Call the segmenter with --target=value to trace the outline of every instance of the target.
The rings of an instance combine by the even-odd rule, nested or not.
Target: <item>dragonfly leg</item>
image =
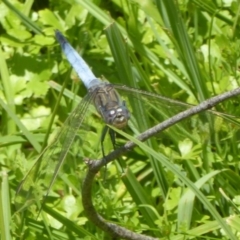
[[[106,135],[109,130],[109,133],[110,137],[114,150],[116,149],[116,135],[114,131],[115,130],[109,129],[106,125],[103,129],[101,136],[100,142],[101,140],[101,146],[103,157],[104,159],[105,157],[105,153],[103,143]]]
[[[111,141],[113,145],[114,151],[116,148],[116,133],[113,131],[115,130],[109,129],[109,136],[110,134]]]
[[[109,132],[110,137],[114,150],[115,150],[117,145],[116,144],[116,132],[115,134],[114,130],[110,129],[106,126],[105,126],[102,132],[101,139],[101,145],[103,157],[103,159],[105,159],[105,155],[103,143],[106,135],[109,130]],[[120,165],[122,169],[122,173],[123,171],[124,173],[123,168],[121,164],[119,160]],[[105,167],[106,169],[106,164]]]
[[[109,129],[108,126],[105,126],[103,129],[101,136],[100,143],[101,141],[101,147],[103,158],[104,160],[105,158],[105,153],[103,143],[106,135]]]
[[[109,129],[109,133],[111,140],[111,141],[113,145],[114,151],[118,145],[117,146],[116,139],[116,133],[113,131],[115,130]],[[118,164],[119,163],[122,170],[122,173],[124,173],[123,167],[120,160],[119,162],[118,160]]]
[[[101,142],[101,149],[102,151],[103,159],[105,162],[105,166],[104,179],[104,183],[106,179],[107,170],[106,165],[105,153],[103,143],[106,135],[109,129],[108,126],[104,126],[103,130],[102,131],[100,142]]]

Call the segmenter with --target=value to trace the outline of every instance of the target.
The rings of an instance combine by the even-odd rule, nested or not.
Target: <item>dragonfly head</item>
[[[127,124],[130,117],[130,114],[128,110],[125,106],[122,106],[115,109],[112,109],[108,111],[108,117],[106,122],[111,125],[119,129],[125,128]]]
[[[110,103],[106,105],[108,106],[102,107],[99,109],[98,109],[104,120],[107,124],[112,125],[117,128],[120,129],[124,128],[127,124],[130,117],[130,114],[126,106],[124,101],[123,104],[119,105],[115,103],[112,102]]]

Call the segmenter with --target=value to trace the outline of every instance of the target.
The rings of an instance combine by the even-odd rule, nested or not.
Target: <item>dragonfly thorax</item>
[[[99,86],[91,89],[89,90],[95,92],[94,100],[94,104],[97,110],[100,114],[105,122],[108,124],[112,125],[117,128],[121,129],[125,127],[127,124],[129,117],[130,119],[130,114],[128,110],[124,101],[123,102],[117,92],[111,84],[107,83],[104,83]]]

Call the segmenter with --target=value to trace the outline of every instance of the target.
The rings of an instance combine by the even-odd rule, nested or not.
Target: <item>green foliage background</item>
[[[81,202],[81,181],[87,168],[83,162],[83,157],[101,158],[99,143],[103,122],[92,106],[75,141],[64,166],[47,200],[47,206],[36,220],[37,207],[26,200],[26,209],[17,208],[15,201],[15,192],[18,185],[46,145],[50,142],[67,117],[86,94],[86,90],[63,56],[54,36],[54,30],[59,29],[82,55],[96,76],[108,79],[111,83],[120,83],[156,93],[191,104],[196,104],[210,97],[239,87],[239,1],[176,1],[169,0],[155,1],[116,0],[108,1],[69,0],[63,1],[1,1],[0,6],[0,43],[0,69],[1,77],[0,86],[1,122],[0,135],[1,195],[0,207],[1,239],[108,239],[108,236],[86,219]],[[238,239],[240,230],[239,207],[239,127],[236,123],[239,115],[239,102],[236,98],[218,105],[216,110],[237,116],[235,123],[216,117],[209,116],[193,118],[166,132],[128,153],[121,160],[125,173],[122,177],[122,170],[117,161],[108,165],[106,177],[103,172],[98,175],[93,191],[94,203],[99,213],[109,220],[134,231],[162,239]],[[167,117],[182,110],[182,108],[165,102],[155,102],[143,108],[134,99],[127,100],[133,114],[128,132],[135,136],[148,127],[160,122]],[[112,147],[109,139],[105,142],[106,151],[111,151]],[[119,144],[124,144],[127,139],[120,137]],[[149,118],[146,123],[143,117]]]

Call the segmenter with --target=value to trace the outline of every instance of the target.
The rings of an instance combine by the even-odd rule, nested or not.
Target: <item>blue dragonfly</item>
[[[45,149],[24,179],[23,180],[18,189],[17,194],[21,197],[34,201],[39,192],[44,192],[45,197],[48,195],[55,181],[62,166],[79,128],[82,126],[85,116],[90,104],[93,103],[93,104],[105,123],[113,126],[119,129],[123,129],[127,126],[130,119],[130,112],[125,101],[120,96],[119,91],[121,91],[121,95],[124,93],[130,94],[131,97],[138,99],[139,95],[143,98],[147,98],[147,103],[151,99],[160,104],[161,102],[161,107],[165,106],[167,111],[173,107],[179,112],[180,111],[190,107],[191,105],[177,101],[152,93],[125,86],[118,85],[114,85],[106,81],[103,81],[96,77],[83,59],[69,43],[60,31],[56,30],[55,35],[67,59],[85,86],[88,91],[88,93],[82,100],[68,118],[59,132],[52,144]],[[116,147],[115,132],[106,126],[105,126],[100,140],[103,158],[105,155],[103,144],[104,139],[108,131],[114,148]],[[152,108],[156,108],[159,110],[154,103],[153,104],[149,103]],[[160,111],[167,118],[166,112]],[[191,137],[191,133],[184,132]],[[19,202],[24,202],[24,199],[20,199]],[[153,118],[155,117],[153,113]]]
[[[96,109],[101,116],[105,123],[113,126],[119,129],[123,129],[127,124],[130,117],[129,109],[128,111],[125,101],[122,100],[118,93],[113,86],[106,81],[104,82],[97,78],[90,69],[89,67],[79,54],[75,51],[62,34],[57,30],[56,30],[55,34],[57,39],[61,46],[61,47],[69,62],[80,78],[84,84],[87,89],[92,102],[93,102]],[[105,156],[103,145],[103,141],[108,130],[114,147],[115,147],[115,134],[113,130],[105,126],[102,134],[101,141],[101,145],[103,156]]]

